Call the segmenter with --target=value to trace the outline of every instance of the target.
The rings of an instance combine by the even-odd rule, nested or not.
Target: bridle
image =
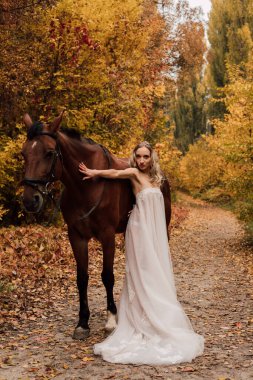
[[[49,132],[43,131],[40,132],[35,135],[37,136],[44,135],[48,136],[52,138],[56,141],[55,149],[54,149],[50,151],[52,155],[52,160],[49,172],[48,173],[43,179],[29,178],[25,178],[21,181],[21,185],[24,185],[32,187],[32,188],[37,190],[43,197],[45,196],[53,200],[52,192],[49,188],[50,185],[57,180],[55,172],[57,161],[59,159],[61,163],[61,164],[63,168],[63,161],[61,152],[57,137],[57,135]]]
[[[36,132],[36,136],[44,135],[48,136],[52,138],[56,141],[55,149],[51,151],[53,157],[52,160],[50,169],[48,173],[44,179],[26,178],[23,179],[20,184],[24,186],[24,185],[29,186],[38,191],[42,196],[44,200],[45,196],[51,200],[54,204],[56,208],[60,208],[56,204],[52,193],[52,189],[49,189],[49,186],[57,180],[55,172],[55,169],[58,158],[59,159],[63,169],[63,159],[58,140],[57,135],[49,132],[44,131]],[[80,221],[81,220],[87,219],[95,210],[99,205],[102,199],[104,191],[104,186],[102,193],[100,197],[91,209],[80,217]],[[111,166],[111,158],[107,150],[100,144],[98,144],[102,150],[107,160],[108,170]]]

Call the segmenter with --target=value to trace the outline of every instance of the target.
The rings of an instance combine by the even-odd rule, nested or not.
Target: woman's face
[[[136,159],[136,164],[139,170],[143,172],[148,173],[150,169],[151,165],[151,154],[148,148],[144,147],[140,147],[142,148],[138,148],[135,153]]]

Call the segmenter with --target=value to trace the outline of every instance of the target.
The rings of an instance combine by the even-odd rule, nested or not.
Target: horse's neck
[[[78,169],[79,163],[83,161],[88,165],[92,162],[94,157],[96,153],[96,145],[82,143],[82,141],[71,138],[61,133],[59,136],[59,143],[61,151],[62,157],[63,168],[62,181],[66,187],[71,184],[73,185],[76,182],[80,184],[80,173]]]

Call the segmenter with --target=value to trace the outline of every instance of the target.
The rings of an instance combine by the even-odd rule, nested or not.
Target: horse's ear
[[[61,121],[62,121],[63,114],[65,110],[63,110],[58,117],[55,118],[51,124],[50,122],[50,127],[51,131],[55,133],[56,132],[59,130]]]
[[[27,113],[25,114],[23,119],[25,124],[28,129],[30,129],[30,128],[33,124],[33,122],[29,114]]]

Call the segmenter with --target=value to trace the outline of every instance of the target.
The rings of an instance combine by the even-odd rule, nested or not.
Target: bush
[[[190,145],[189,151],[182,159],[180,163],[179,173],[180,179],[180,185],[189,191],[194,194],[202,193],[210,189],[217,187],[221,183],[224,170],[224,159],[220,156],[210,146],[206,138],[202,138],[193,145]]]
[[[19,188],[19,183],[22,177],[23,165],[20,154],[23,143],[25,140],[25,136],[21,133],[16,139],[6,138],[8,137],[1,138],[0,167],[0,199],[1,203],[0,208],[0,221],[6,224],[12,223],[15,224],[19,221],[17,220],[22,216],[21,201],[20,203],[21,188]]]

